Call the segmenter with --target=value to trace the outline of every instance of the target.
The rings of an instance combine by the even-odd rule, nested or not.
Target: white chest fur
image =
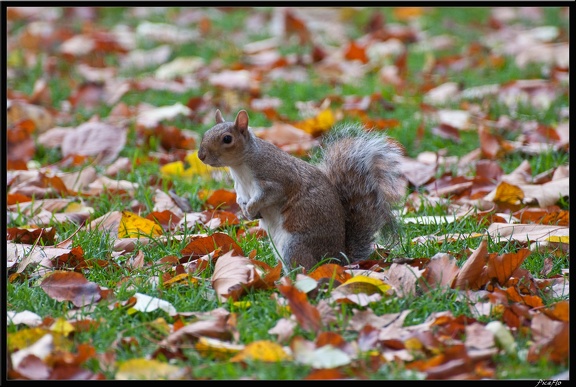
[[[283,227],[283,219],[280,208],[271,205],[270,207],[262,208],[260,212],[262,219],[260,219],[260,226],[265,229],[272,241],[275,253],[281,260],[286,257],[285,251],[288,247],[291,236]],[[229,168],[234,182],[234,186],[237,196],[237,201],[241,206],[247,204],[251,197],[257,196],[261,189],[257,182],[254,178],[251,170],[244,166]],[[283,262],[286,267],[289,267],[290,262]]]
[[[230,168],[231,175],[234,181],[234,187],[237,195],[237,199],[238,203],[244,202],[244,203],[248,202],[251,197],[255,196],[260,189],[255,179],[254,179],[252,171],[248,168],[244,166]]]

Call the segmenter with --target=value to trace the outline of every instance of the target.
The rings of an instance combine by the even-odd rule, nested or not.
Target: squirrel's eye
[[[230,135],[225,135],[222,139],[223,143],[228,144],[230,144],[232,141],[232,136]]]

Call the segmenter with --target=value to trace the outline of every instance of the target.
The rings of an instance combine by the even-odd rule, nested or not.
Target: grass
[[[104,260],[114,264],[103,267],[95,265],[85,273],[88,280],[113,289],[118,300],[125,300],[137,292],[159,297],[171,303],[180,311],[209,311],[221,306],[238,311],[238,327],[241,343],[275,338],[267,332],[282,317],[270,292],[252,291],[243,299],[252,303],[252,307],[240,311],[232,304],[220,304],[209,284],[209,273],[200,285],[178,285],[167,288],[150,280],[162,274],[162,267],[130,271],[121,263],[130,257],[112,258],[112,242],[104,233],[79,231],[73,243],[82,247],[88,261]],[[159,318],[173,324],[173,319],[162,312],[128,314],[125,308],[110,308],[106,302],[99,302],[85,315],[102,323],[97,327],[75,335],[70,339],[75,343],[92,343],[98,353],[105,353],[117,344],[116,361],[151,356],[163,335],[153,329]],[[416,143],[416,131],[421,122],[420,106],[422,95],[417,86],[423,80],[421,72],[425,59],[423,53],[409,52],[407,79],[413,79],[393,112],[381,112],[385,117],[399,119],[401,127],[390,131],[390,135],[406,145],[410,157],[422,152],[446,149],[449,155],[461,156],[480,146],[476,133],[464,133],[460,145],[432,136],[428,123],[423,140]],[[263,85],[263,94],[283,100],[279,113],[298,120],[295,101],[323,100],[328,94],[367,95],[377,92],[391,100],[395,93],[390,86],[379,84],[376,74],[370,73],[361,81],[334,89],[324,84],[314,71],[309,71],[310,81],[302,83],[271,81]],[[311,371],[310,366],[249,363],[243,365],[207,359],[192,349],[185,349],[186,362],[176,360],[177,364],[189,367],[192,377],[203,379],[236,379],[246,377],[258,379],[301,379]],[[411,240],[419,235],[454,233],[466,234],[479,231],[475,221],[465,219],[457,223],[437,225],[403,225],[402,243],[391,252],[391,257],[421,258],[442,252],[463,258],[463,252],[478,248],[479,239],[462,239],[454,242],[413,244]],[[240,9],[221,13],[213,21],[213,32],[205,40],[175,47],[172,58],[191,55],[203,57],[207,64],[216,57],[228,64],[241,61],[241,50],[221,36],[232,36],[245,28],[245,23],[252,11]],[[457,37],[456,53],[462,51],[482,33],[489,16],[489,9],[435,8],[421,18],[429,35],[449,34]],[[377,315],[411,309],[406,325],[420,324],[434,312],[449,310],[455,315],[471,315],[468,304],[460,300],[455,290],[435,289],[423,296],[418,295],[389,299],[370,306]],[[24,277],[19,280],[7,283],[7,309],[18,311],[30,310],[43,317],[66,318],[72,304],[52,300],[38,285],[38,278]],[[130,127],[127,145],[121,154],[132,159],[136,167],[119,177],[139,184],[133,199],[144,205],[145,211],[152,211],[154,193],[147,183],[159,175],[158,164],[145,158],[148,151],[155,151],[158,145],[153,142],[138,147],[135,129]],[[543,76],[538,64],[522,69],[515,66],[513,58],[507,58],[497,72],[482,66],[459,72],[448,70],[444,77],[468,87]],[[543,361],[533,366],[524,359],[529,340],[520,340],[520,354],[515,357],[498,355],[496,378],[545,379],[562,371],[565,367]],[[558,111],[569,106],[568,93],[555,99],[548,111],[540,112],[522,105],[515,114],[505,105],[495,100],[488,101],[487,112],[494,117],[506,114],[522,121],[536,120],[549,126],[557,123]],[[211,86],[179,95],[164,91],[130,91],[121,100],[130,106],[143,102],[159,106],[185,102],[191,97],[214,91]],[[568,162],[568,153],[551,152],[533,156],[512,154],[499,161],[507,174],[527,158],[534,175]],[[227,185],[197,179],[191,180],[164,181],[161,189],[167,191],[169,184],[176,193],[189,201],[194,211],[201,210],[202,202],[197,195],[199,190]],[[141,23],[127,9],[104,7],[96,23],[109,29],[122,22],[133,27]],[[128,209],[126,198],[103,195],[83,199],[95,209],[94,218],[110,212]],[[8,80],[8,88],[29,94],[43,70],[40,63]],[[137,247],[145,254],[145,261],[151,263],[167,255],[179,255],[183,244],[175,242],[166,245],[152,244]],[[406,370],[400,365],[389,363],[368,375],[372,379],[418,379],[422,376]],[[268,242],[242,237],[238,242],[246,253],[256,248],[258,259],[273,265],[275,260]],[[57,78],[48,81],[55,109],[69,97],[71,90],[62,87]],[[60,151],[39,146],[34,159],[42,165],[57,163],[61,158]],[[69,125],[82,123],[95,114],[106,117],[112,108],[103,105],[94,111],[78,110]],[[353,36],[361,36],[363,23],[369,19],[370,11],[364,9],[354,12],[351,23]],[[538,277],[546,255],[534,252],[522,265]],[[568,30],[567,18],[560,17],[561,10],[545,9],[545,20]],[[170,23],[179,13],[180,9],[170,8],[160,13],[151,15],[148,21]],[[115,368],[104,368],[97,359],[91,359],[85,365],[94,372],[103,372],[107,378],[114,378]],[[438,205],[419,208],[415,215],[450,215],[446,207]],[[77,225],[70,223],[54,223],[61,241],[76,231]],[[514,251],[519,246],[503,243],[491,243],[488,250],[499,253]],[[569,257],[565,255],[555,261],[551,276],[569,266]],[[252,126],[263,126],[271,124],[263,115],[251,114]],[[192,129],[185,120],[175,122],[180,127],[203,133],[209,126],[195,125]],[[8,223],[7,227],[25,227],[29,219],[23,215]],[[344,305],[338,318],[343,322],[352,316],[353,308]],[[392,9],[382,9],[387,21],[396,22]],[[304,48],[295,45],[283,48],[285,52],[303,52]],[[23,328],[10,324],[7,329],[9,336]],[[134,338],[135,342],[117,345],[120,338]],[[20,33],[26,24],[14,25],[12,33]],[[23,52],[10,53],[12,60],[18,62]],[[72,79],[80,79],[74,68],[69,68]],[[310,333],[298,330],[297,334],[313,339]],[[144,73],[122,74],[136,79]],[[147,42],[141,42],[140,48],[151,48]],[[81,25],[77,23],[73,27],[80,33]],[[566,201],[561,208],[570,209]],[[194,229],[189,234],[206,230]],[[546,299],[547,305],[557,300]],[[129,279],[119,287],[122,279]],[[257,12],[270,12],[267,8]]]

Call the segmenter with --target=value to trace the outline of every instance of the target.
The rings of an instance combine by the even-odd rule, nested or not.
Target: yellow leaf
[[[247,309],[251,306],[251,302],[249,301],[235,301],[237,302],[233,302],[233,306],[240,309]]]
[[[333,113],[330,109],[325,109],[319,113],[316,117],[314,117],[298,122],[292,125],[314,136],[317,136],[323,133],[328,131],[334,124],[336,120]]]
[[[189,280],[194,284],[195,284],[199,281],[197,279],[190,276],[189,273],[182,273],[170,279],[163,282],[164,287],[168,288],[169,287],[175,284],[180,284],[184,285],[188,284],[188,280]]]
[[[524,193],[521,188],[515,185],[509,184],[505,182],[502,182],[497,186],[495,195],[494,200],[496,202],[506,203],[514,205],[521,204],[524,198]]]
[[[215,168],[207,165],[202,162],[198,157],[198,150],[188,154],[185,158],[186,162],[191,166],[185,170],[186,176],[198,175],[204,178],[209,178],[212,176],[212,172],[220,168]]]
[[[378,279],[360,275],[348,279],[344,284],[342,284],[337,288],[341,291],[345,289],[347,292],[355,294],[364,293],[369,295],[377,293],[387,294],[387,292],[393,287],[389,285]]]
[[[424,13],[424,9],[421,7],[395,7],[393,10],[394,16],[400,21],[407,21],[411,19],[420,17]]]
[[[141,236],[152,237],[162,235],[162,227],[155,222],[141,217],[129,211],[123,211],[118,232],[118,238],[137,238]]]
[[[291,356],[278,344],[274,342],[265,340],[256,341],[249,344],[241,351],[229,360],[232,362],[236,362],[248,360],[253,360],[267,362],[277,362],[291,359]]]
[[[410,351],[414,351],[421,350],[423,347],[422,342],[415,337],[412,337],[405,340],[404,345],[406,349]]]
[[[23,349],[29,347],[46,334],[49,333],[46,329],[38,327],[33,327],[35,328],[24,329],[14,333],[9,333],[7,339],[7,344],[8,352],[12,352],[19,349]]]
[[[50,333],[50,331],[44,328],[34,327],[35,328],[24,329],[14,333],[8,334],[7,341],[7,348],[9,352],[13,352],[17,350],[26,348],[32,345],[46,334]],[[67,338],[58,332],[52,332],[52,335],[54,340],[53,344],[55,349],[60,349],[64,351],[69,351],[72,347],[72,342]]]
[[[115,376],[115,380],[142,380],[153,379],[157,380],[182,379],[185,377],[186,371],[184,368],[177,367],[157,360],[140,359],[131,359],[119,364],[117,372]]]
[[[176,162],[168,163],[160,167],[160,171],[162,175],[173,176],[181,176],[184,172],[184,163],[181,161],[174,161]]]
[[[218,359],[225,359],[231,356],[236,354],[245,348],[243,345],[237,345],[225,342],[215,339],[204,337],[200,337],[198,341],[195,346],[195,349],[203,356],[212,356]]]
[[[550,242],[560,243],[569,244],[569,237],[568,235],[562,236],[556,236],[552,235],[545,239]]]
[[[63,318],[59,318],[51,325],[50,330],[55,332],[60,333],[65,336],[67,336],[71,333],[75,331],[75,329],[73,325]]]

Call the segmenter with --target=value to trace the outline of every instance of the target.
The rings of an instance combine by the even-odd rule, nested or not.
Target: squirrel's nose
[[[198,153],[198,158],[203,162],[206,157],[206,155],[204,151],[202,150],[204,149],[200,149]]]

